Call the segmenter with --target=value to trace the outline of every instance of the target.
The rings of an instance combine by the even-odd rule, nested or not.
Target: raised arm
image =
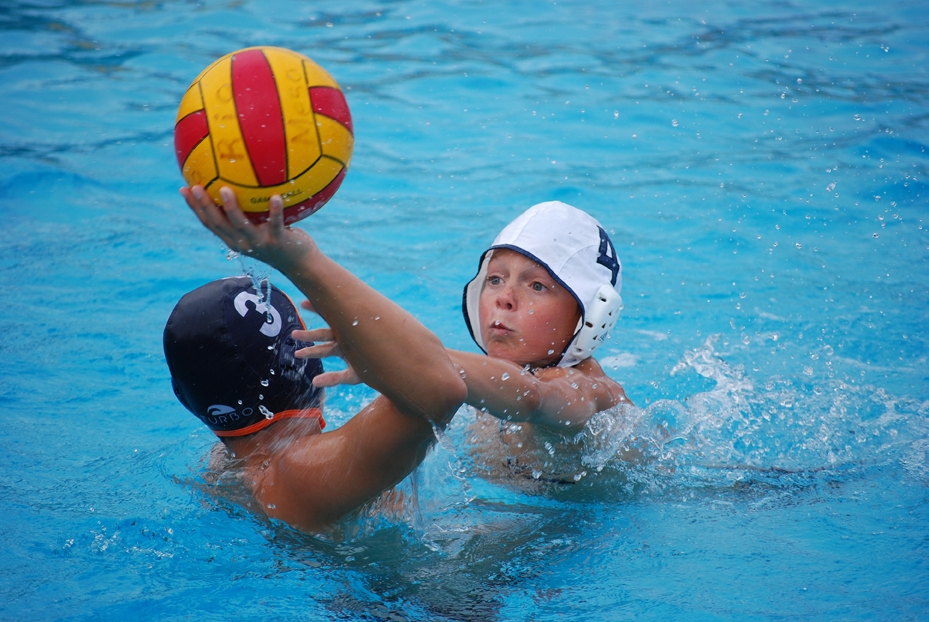
[[[444,424],[455,412],[465,397],[465,386],[438,338],[408,313],[322,253],[312,238],[303,231],[283,226],[283,204],[280,197],[271,197],[268,222],[258,225],[252,224],[238,206],[233,192],[227,188],[221,189],[224,205],[220,209],[200,186],[180,191],[202,223],[225,242],[232,250],[254,257],[278,269],[296,285],[331,328],[344,356],[361,380],[391,400],[399,411],[425,418],[436,424]]]
[[[500,419],[528,423],[553,429],[568,429],[582,426],[596,413],[628,400],[621,386],[605,375],[595,359],[588,359],[573,367],[547,367],[531,371],[507,360],[471,353],[449,350],[449,356],[461,374],[467,386],[466,402],[473,407],[481,409]]]

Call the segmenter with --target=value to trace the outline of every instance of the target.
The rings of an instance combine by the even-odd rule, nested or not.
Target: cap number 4
[[[615,287],[620,269],[620,266],[615,249],[609,237],[603,228],[599,227],[600,240],[599,251],[599,256],[596,263],[604,266],[610,270],[612,274],[611,280],[611,284]]]

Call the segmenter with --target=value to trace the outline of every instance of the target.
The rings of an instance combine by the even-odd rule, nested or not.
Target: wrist
[[[302,273],[319,261],[322,254],[314,240],[302,230],[288,229],[285,234],[285,238],[272,262],[273,266],[288,276]]]

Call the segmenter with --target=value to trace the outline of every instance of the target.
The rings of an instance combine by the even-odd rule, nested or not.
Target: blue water
[[[0,441],[0,618],[14,620],[189,619],[410,620],[929,620],[929,214],[929,5],[919,2],[660,2],[384,2],[209,1],[121,2],[9,0],[0,5],[0,214],[4,222],[0,258],[0,394],[4,403]],[[610,230],[624,264],[624,317],[598,356],[638,408],[599,417],[580,435],[555,444],[553,459],[576,485],[496,476],[472,437],[475,415],[464,409],[420,470],[400,487],[408,500],[396,510],[380,507],[347,522],[335,537],[309,537],[254,515],[209,483],[206,458],[214,438],[174,400],[160,346],[163,323],[180,295],[207,281],[243,271],[182,205],[171,131],[181,93],[204,66],[227,52],[250,45],[280,45],[308,54],[329,70],[346,91],[358,138],[351,171],[331,204],[301,223],[328,253],[412,312],[450,347],[473,349],[459,312],[461,287],[473,275],[479,254],[503,225],[531,203],[558,198],[588,210]],[[357,386],[328,395],[329,420],[337,426],[372,396]],[[645,456],[632,465],[616,457],[627,446]]]

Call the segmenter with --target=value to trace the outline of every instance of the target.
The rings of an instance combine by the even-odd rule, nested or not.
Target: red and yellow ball
[[[266,220],[270,196],[278,193],[283,198],[285,223],[289,224],[315,212],[330,199],[342,183],[352,155],[354,140],[352,120],[344,94],[334,79],[321,67],[306,56],[287,49],[263,46],[243,49],[224,56],[207,67],[193,82],[181,100],[175,126],[175,151],[185,179],[189,185],[201,184],[217,204],[221,204],[219,189],[226,185],[235,192],[241,209],[255,222]]]

